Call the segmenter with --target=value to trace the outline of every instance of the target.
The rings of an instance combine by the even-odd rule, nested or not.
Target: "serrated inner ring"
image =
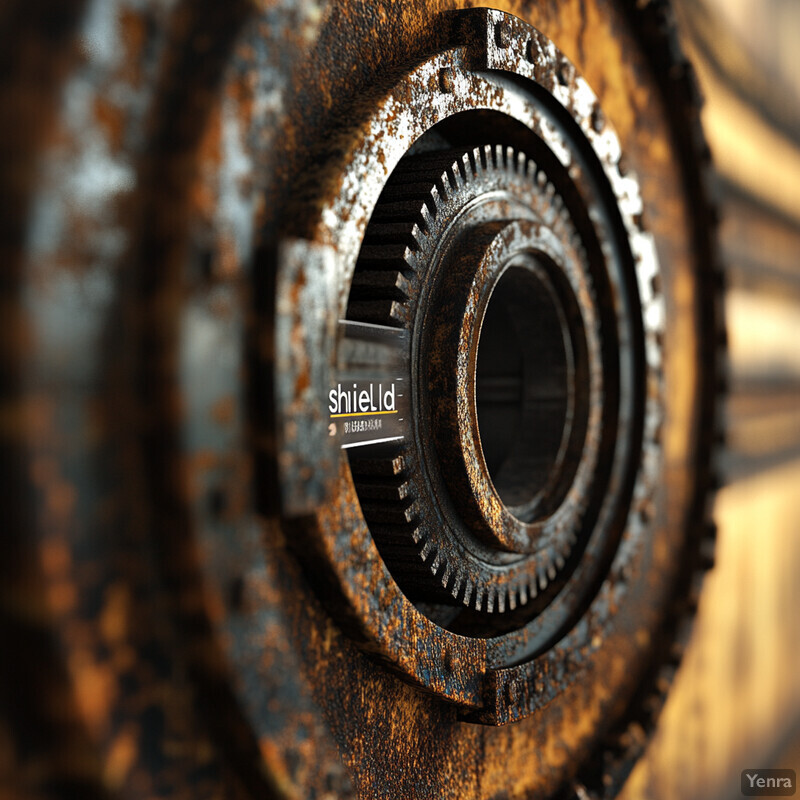
[[[469,222],[489,220],[504,215],[520,215],[536,222],[555,244],[556,256],[567,267],[574,292],[582,297],[592,359],[599,364],[600,334],[593,308],[593,288],[583,249],[564,203],[544,171],[527,154],[508,145],[483,145],[455,153],[428,153],[413,157],[391,177],[370,221],[354,277],[347,318],[380,325],[404,327],[413,333],[421,324],[420,303],[426,304],[432,270],[459,231]],[[465,607],[480,615],[497,615],[525,608],[548,590],[564,570],[579,538],[584,491],[572,491],[570,513],[556,514],[532,555],[495,551],[473,537],[441,490],[441,476],[431,476],[430,462],[436,458],[426,451],[424,431],[417,429],[405,445],[382,451],[383,468],[376,469],[373,453],[351,452],[350,462],[365,517],[387,563],[412,596],[427,609],[437,605]],[[598,425],[603,392],[601,370],[595,370],[592,379],[594,425]],[[580,489],[589,483],[597,453],[592,453],[581,474]]]

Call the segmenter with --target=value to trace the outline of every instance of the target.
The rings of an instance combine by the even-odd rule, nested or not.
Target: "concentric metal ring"
[[[376,300],[350,294],[362,278],[355,266],[379,243],[391,277],[379,302],[395,328],[411,324],[404,298],[414,290],[414,270],[403,270],[402,263],[417,251],[428,225],[397,231],[390,219],[382,222],[397,240],[377,242],[368,235],[383,190],[403,158],[473,146],[476,134],[487,140],[500,122],[502,145],[531,153],[555,189],[548,213],[557,213],[560,197],[588,261],[593,299],[603,336],[596,339],[603,365],[602,413],[611,415],[585,439],[603,455],[578,539],[559,573],[557,557],[543,573],[544,590],[526,603],[500,617],[483,611],[453,621],[447,608],[454,598],[429,577],[451,579],[434,551],[414,551],[389,554],[374,523],[367,524],[353,479],[361,473],[355,456],[342,464],[334,502],[315,512],[315,536],[304,537],[305,557],[328,566],[330,583],[325,591],[339,617],[357,639],[416,682],[460,706],[462,714],[497,723],[527,715],[574,682],[605,639],[575,624],[587,612],[608,636],[628,618],[622,596],[634,588],[630,580],[650,556],[647,539],[648,515],[660,466],[662,310],[658,287],[658,265],[652,239],[643,229],[636,177],[620,164],[621,150],[592,93],[570,63],[541,34],[509,15],[484,10],[451,16],[452,47],[426,60],[395,85],[373,110],[369,123],[354,131],[351,146],[317,185],[337,190],[324,196],[307,238],[333,250],[339,266],[339,314],[344,317],[348,299],[369,303],[372,314]],[[405,499],[397,523],[413,529],[418,520],[408,479],[428,481],[431,475],[406,452],[391,454],[382,464]],[[546,692],[507,691],[502,687],[535,685],[534,676],[569,653],[569,667]],[[511,597],[498,586],[508,584],[506,563],[499,569],[482,558],[461,558],[458,566],[488,562],[487,598]],[[506,25],[510,44],[501,48],[491,30]],[[406,99],[423,92],[430,102],[408,109]],[[523,555],[492,552],[494,560],[526,561]],[[536,66],[515,56],[515,52],[536,53]],[[474,556],[475,543],[449,539]],[[414,338],[410,362],[412,371],[420,364]],[[428,213],[436,206],[431,195],[424,204]],[[426,490],[436,492],[435,475]]]
[[[436,151],[410,156],[395,171],[373,213],[355,273],[348,314],[352,318],[386,325],[403,324],[411,331],[413,408],[406,442],[390,449],[380,447],[349,451],[365,517],[384,557],[406,593],[417,600],[468,606],[478,613],[496,614],[521,608],[547,591],[567,564],[582,533],[582,518],[591,497],[603,412],[603,372],[612,378],[618,367],[602,364],[599,325],[589,264],[568,212],[545,173],[526,154],[508,146],[480,146],[460,152]],[[580,317],[581,340],[576,352],[587,391],[583,422],[569,452],[576,465],[546,519],[525,523],[511,513],[496,492],[482,459],[474,402],[474,365],[481,320],[497,274],[509,259],[521,259],[535,252],[553,266]],[[380,502],[372,502],[377,482],[370,462],[381,457],[388,463],[401,453],[409,467],[401,484],[387,468]],[[414,243],[398,258],[396,241],[404,238]],[[476,240],[485,240],[485,253],[476,252]],[[462,440],[464,447],[449,448],[448,440]],[[533,375],[520,376],[529,392]],[[471,416],[457,435],[453,427]],[[471,614],[468,623],[474,632],[477,623]]]

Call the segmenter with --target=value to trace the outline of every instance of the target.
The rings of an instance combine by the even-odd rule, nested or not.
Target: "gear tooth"
[[[432,222],[436,219],[438,209],[442,201],[441,194],[438,186],[434,185],[429,192],[429,198],[425,198],[425,205],[430,213]]]
[[[454,187],[451,181],[451,175],[448,169],[441,175],[439,185],[441,201],[446,202],[449,200],[454,191]]]
[[[481,151],[481,163],[484,170],[488,170],[492,161],[492,149],[491,145],[485,145]]]
[[[407,564],[413,568],[417,565],[421,565],[418,555],[418,547],[413,544],[419,530],[416,525],[409,525],[387,524],[370,521],[370,530],[379,546],[382,554],[393,559],[395,563],[400,562]]]
[[[416,504],[408,499],[397,503],[375,502],[365,497],[361,502],[362,511],[368,520],[391,525],[415,525],[418,517],[418,510]]]
[[[547,568],[547,576],[550,581],[554,580],[556,576],[557,572],[556,567],[554,563],[550,563]]]
[[[542,570],[538,575],[538,587],[540,591],[544,591],[547,587],[549,583],[546,573]]]
[[[463,189],[464,185],[464,178],[461,171],[461,164],[459,160],[457,160],[449,167],[448,172],[451,176],[452,181],[451,181],[455,191],[459,191]]]
[[[514,611],[517,607],[518,603],[518,592],[515,588],[509,592],[508,601],[508,607],[510,611]]]
[[[456,570],[450,590],[451,595],[457,602],[463,586],[463,578],[460,571]]]
[[[522,582],[518,588],[519,605],[522,606],[526,605],[528,600],[528,588],[526,583]]]
[[[447,589],[448,585],[453,574],[453,568],[449,561],[446,565],[441,578],[442,588]]]
[[[574,546],[577,542],[578,539],[577,534],[575,531],[571,531],[568,533],[567,540],[570,545]]]
[[[406,252],[404,259],[404,262],[407,268],[412,274],[416,276],[420,274],[421,264],[418,250],[419,244],[416,249],[409,248]]]
[[[505,612],[506,608],[506,592],[500,588],[497,593],[497,612],[501,614]]]
[[[518,166],[515,149],[511,146],[507,146],[505,150],[505,157],[506,167],[510,170],[516,172],[518,171]]]
[[[441,551],[437,550],[430,565],[430,568],[433,575],[436,576],[443,562],[443,557]]]
[[[364,243],[359,254],[358,270],[368,270],[378,271],[394,269],[402,266],[403,255],[408,247],[413,244],[413,240],[407,231],[406,235],[402,237],[402,241],[398,241],[390,244],[383,243],[378,245]]]
[[[491,614],[495,612],[495,601],[496,599],[493,588],[490,588],[486,594],[486,612]]]
[[[427,203],[424,203],[420,211],[421,217],[426,229],[426,234],[430,232],[433,228],[435,220],[435,213],[431,211]],[[431,190],[431,194],[433,195],[435,188]]]
[[[403,196],[381,201],[376,207],[370,220],[367,236],[376,234],[375,227],[393,226],[406,233],[409,220],[413,219],[417,212],[419,203],[423,201],[427,194],[428,188],[427,184],[422,190],[418,189],[414,192],[408,192]]]
[[[462,599],[463,605],[469,607],[472,594],[472,586],[469,580],[465,580],[464,593]]]
[[[535,599],[538,595],[539,591],[536,576],[533,576],[527,588],[528,590],[528,600],[531,601]]]
[[[357,300],[351,301],[348,306],[348,319],[394,327],[405,327],[408,314],[406,306],[401,302],[390,299],[361,301]]]
[[[390,451],[391,455],[385,458],[376,458],[364,455],[357,450],[350,455],[350,462],[351,472],[356,476],[377,477],[397,477],[406,475],[408,470],[406,457],[402,449],[398,447]]]
[[[361,270],[354,274],[351,286],[351,299],[359,300],[366,296],[373,299],[390,299],[407,301],[411,290],[410,283],[400,271],[383,271]]]
[[[448,169],[448,173],[451,186],[456,193],[464,188],[464,181],[460,170],[458,161],[454,161]]]
[[[504,162],[505,153],[502,145],[496,144],[493,149],[493,163],[496,168],[501,168],[506,166]]]
[[[393,218],[399,217],[408,220],[409,213],[413,213],[415,204],[426,196],[431,185],[427,174],[423,174],[406,183],[392,182],[386,186],[381,196],[380,202],[373,213],[373,218],[380,219],[387,215]]]
[[[522,151],[516,153],[516,170],[519,174],[523,176],[527,175],[528,161],[527,156]]]
[[[427,542],[424,532],[418,527],[413,530],[411,534],[412,540],[414,544],[418,545],[422,542]],[[424,550],[424,544],[423,547]]]
[[[470,178],[472,173],[472,167],[470,161],[469,153],[464,153],[458,163],[459,171],[462,177],[463,185],[466,185]]]
[[[377,222],[373,219],[364,235],[364,240],[361,246],[362,253],[373,253],[373,261],[384,261],[392,257],[392,251],[398,248],[389,248],[388,245],[398,245],[407,246],[413,243],[411,239],[411,233],[408,226],[410,214],[416,216],[419,199],[409,207],[408,203],[404,204],[406,209],[399,220],[395,218],[382,222]],[[359,254],[358,261],[368,260],[367,256]]]
[[[547,177],[543,170],[539,169],[536,174],[536,181],[538,186],[543,189],[548,182]]]
[[[423,561],[427,561],[433,549],[432,541],[426,538],[420,551],[420,555]]]
[[[367,478],[354,475],[354,480],[360,501],[374,500],[386,503],[392,502],[401,503],[410,499],[413,495],[410,484],[406,479],[386,478]]]
[[[559,542],[556,549],[556,556],[555,560],[557,568],[562,569],[573,549],[567,540],[566,534]]]
[[[467,153],[470,165],[473,178],[477,176],[481,159],[481,151],[479,147],[476,147]]]
[[[482,587],[477,587],[475,595],[474,609],[479,612],[482,610],[484,597],[484,591]]]

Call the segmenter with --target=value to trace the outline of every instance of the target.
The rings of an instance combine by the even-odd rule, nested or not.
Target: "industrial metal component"
[[[541,33],[508,14],[479,10],[445,16],[449,45],[407,73],[383,98],[340,163],[339,193],[324,199],[312,241],[329,243],[336,251],[340,285],[349,286],[343,339],[354,322],[386,329],[405,328],[402,376],[394,358],[381,374],[379,361],[370,383],[341,381],[318,392],[345,431],[372,429],[367,440],[346,442],[348,461],[304,545],[317,566],[324,563],[361,631],[358,637],[416,682],[460,708],[465,717],[501,725],[542,710],[589,669],[614,627],[617,608],[636,619],[635,581],[617,579],[642,558],[652,536],[653,489],[661,470],[663,303],[656,248],[642,221],[642,202],[635,173],[625,166],[619,141],[593,93],[569,61]],[[558,687],[537,676],[567,653],[572,666]],[[595,619],[591,629],[576,636],[575,624],[587,613]],[[385,437],[382,422],[394,414],[401,428]],[[359,556],[359,576],[352,576],[354,550]],[[647,568],[639,569],[642,582],[653,579]],[[395,401],[407,397],[402,417]],[[277,384],[295,379],[278,373]],[[302,318],[298,331],[314,323]]]
[[[29,357],[5,353],[13,400],[1,421],[14,477],[32,481],[36,512],[25,506],[4,546],[13,556],[13,625],[26,636],[20,663],[55,663],[51,703],[35,707],[45,729],[79,732],[38,742],[69,741],[90,759],[14,754],[23,764],[47,762],[65,794],[181,795],[491,798],[614,795],[644,744],[680,653],[678,625],[691,614],[694,582],[714,532],[707,516],[720,339],[719,286],[695,105],[655,6],[587,0],[580,10],[556,1],[491,9],[425,0],[408,4],[144,4],[96,0],[83,30],[85,64],[53,68],[49,92],[65,98],[59,130],[20,146],[24,155],[41,146],[43,178],[3,180],[11,208],[32,210],[24,235],[8,234],[12,314],[2,317],[9,341],[30,343]],[[13,668],[21,697],[37,698],[35,673]],[[131,49],[100,46],[111,28]],[[126,25],[125,37],[109,22],[110,7]],[[13,703],[3,724],[24,726]]]
[[[582,463],[582,487],[587,485],[594,470],[599,434],[586,438],[590,403],[595,401],[594,427],[599,429],[603,394],[597,325],[591,325],[594,390],[589,397],[589,353],[577,293],[590,305],[583,311],[594,323],[593,288],[570,218],[542,170],[511,146],[485,146],[457,154],[447,151],[407,157],[411,164],[400,164],[372,216],[366,242],[387,223],[417,246],[405,249],[397,280],[412,276],[402,302],[392,299],[390,309],[415,333],[409,360],[414,366],[409,382],[416,425],[384,458],[403,458],[407,479],[399,486],[384,482],[384,499],[378,504],[368,502],[376,480],[358,475],[364,451],[350,451],[351,466],[368,523],[390,567],[397,564],[397,580],[415,579],[422,597],[463,604],[488,613],[511,611],[534,600],[564,566],[577,539],[588,492],[574,490],[572,508],[559,509]],[[387,303],[377,298],[393,245],[365,244],[356,268],[348,314],[366,316]],[[397,221],[397,215],[417,202],[417,218]],[[572,265],[573,288],[562,265]],[[413,552],[427,565],[414,569]]]

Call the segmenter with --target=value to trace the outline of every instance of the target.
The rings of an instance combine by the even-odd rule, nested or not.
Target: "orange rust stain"
[[[213,184],[213,176],[217,171],[222,161],[222,132],[221,109],[217,104],[209,111],[206,126],[200,141],[198,149],[198,162],[204,167],[200,171],[189,192],[189,202],[198,214],[208,220],[213,218],[216,207],[216,188]]]
[[[75,695],[79,712],[93,735],[102,736],[108,724],[109,712],[116,698],[116,683],[114,674],[108,666],[97,663],[87,651],[78,651],[70,660],[70,667],[75,687]]]
[[[65,579],[61,579],[50,584],[47,588],[47,596],[49,604],[53,612],[60,615],[70,613],[77,605],[77,590],[74,584]]]
[[[305,271],[301,270],[297,275],[296,279],[290,289],[292,304],[295,307],[299,307],[302,290],[306,285],[307,281]]]
[[[107,643],[111,645],[122,643],[127,637],[130,609],[130,594],[127,586],[121,583],[110,585],[105,594],[105,603],[99,621],[101,634]]]
[[[310,386],[310,377],[307,371],[303,371],[297,378],[295,382],[295,396],[301,396]]]
[[[201,471],[207,471],[217,466],[218,462],[218,456],[213,450],[201,450],[193,455],[191,466],[194,470]]]
[[[227,613],[227,609],[222,597],[215,587],[211,586],[207,586],[201,594],[200,601],[202,604],[207,618],[211,621],[220,624],[224,622]]]
[[[237,80],[230,82],[226,88],[226,93],[236,104],[238,111],[237,115],[244,131],[250,128],[253,119],[254,103],[255,99],[254,94],[255,84],[257,77],[254,71],[249,71],[244,75],[238,76]],[[246,50],[252,52],[252,48],[248,47]],[[252,54],[249,59],[252,60]]]
[[[97,95],[94,102],[94,115],[100,126],[104,130],[112,152],[120,151],[124,143],[125,123],[124,112],[102,95]]]
[[[137,748],[137,731],[132,725],[122,730],[113,741],[109,749],[104,770],[104,781],[111,789],[118,790],[124,785],[136,758]]]
[[[145,77],[142,68],[142,55],[146,46],[147,34],[146,22],[142,14],[130,8],[125,8],[120,14],[121,40],[124,44],[126,52],[119,62],[123,65],[123,77],[134,86],[141,84]]]
[[[71,562],[71,553],[68,545],[65,541],[58,539],[43,542],[40,552],[41,558],[42,568],[46,576],[55,576],[65,574],[69,569]]]
[[[301,800],[301,795],[298,788],[294,783],[290,775],[288,767],[281,751],[275,743],[267,739],[261,739],[260,744],[260,750],[268,771],[272,777],[280,793],[289,800]]]

